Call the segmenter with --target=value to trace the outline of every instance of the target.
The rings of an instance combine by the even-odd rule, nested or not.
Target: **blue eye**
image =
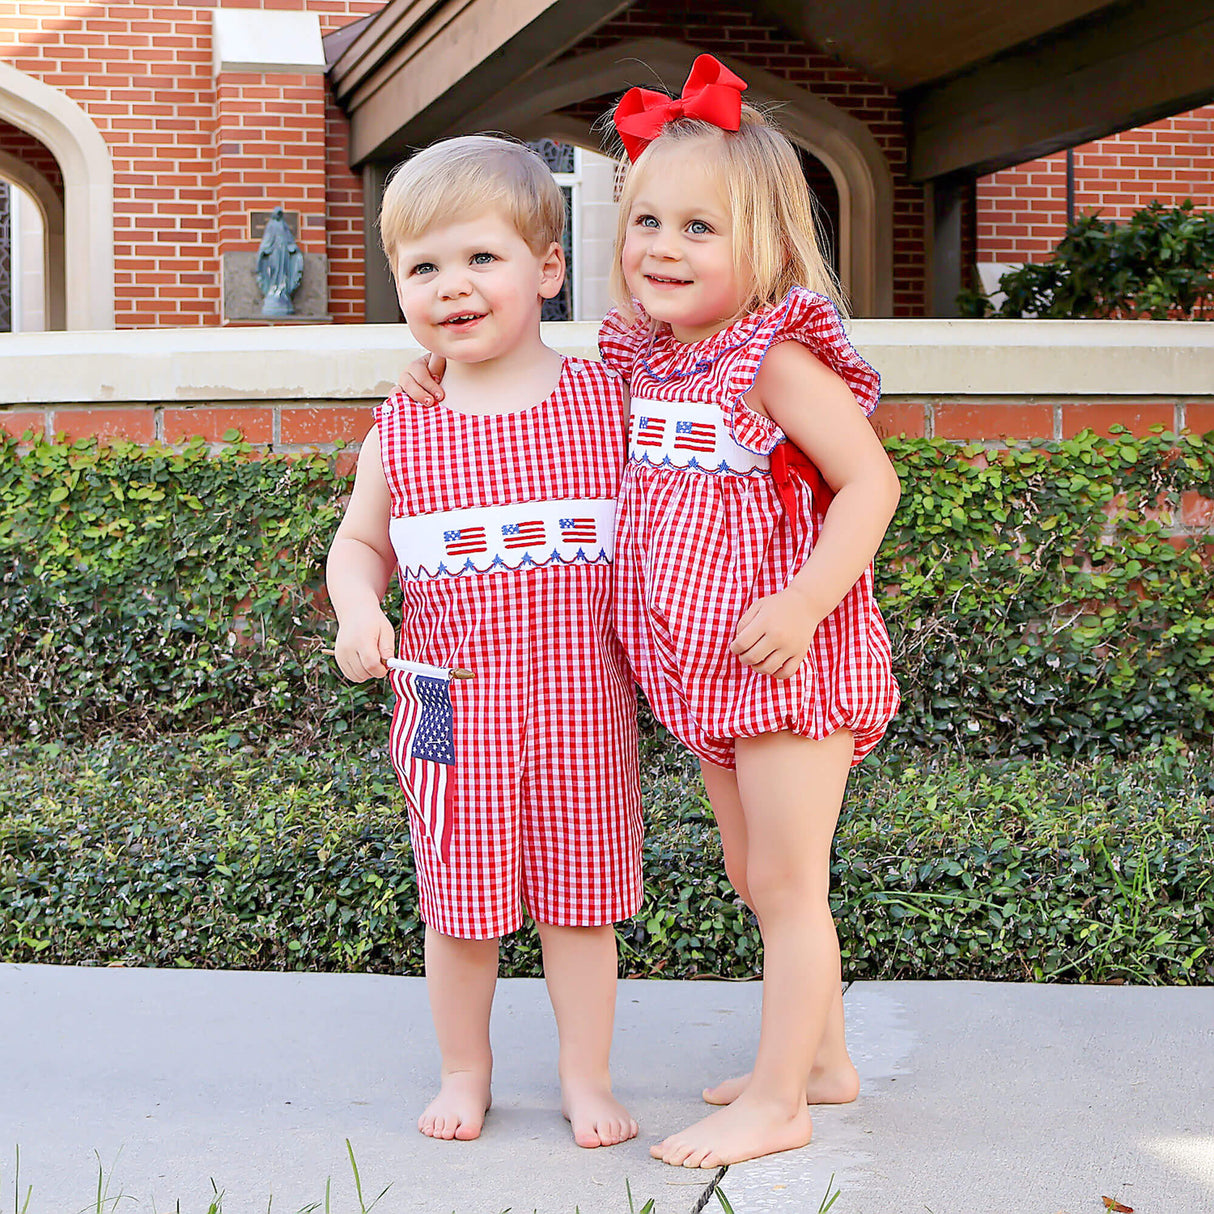
[[[497,259],[494,254],[487,252],[480,252],[472,256],[472,261],[473,265],[485,265],[490,264]]]
[[[651,215],[638,215],[634,221],[637,226],[646,227],[657,229],[660,225],[657,219]]]
[[[434,263],[426,262],[415,264],[410,271],[410,275],[425,275],[434,272],[437,268]]]
[[[710,225],[700,219],[689,222],[688,229],[691,234],[698,235],[710,234],[713,230]]]

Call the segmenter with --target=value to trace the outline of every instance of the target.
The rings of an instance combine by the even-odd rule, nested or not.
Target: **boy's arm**
[[[802,344],[788,340],[770,348],[746,403],[771,418],[817,467],[834,493],[812,553],[785,590],[755,603],[740,620],[731,650],[746,664],[779,678],[790,676],[803,660],[818,624],[838,606],[875,556],[901,497],[898,477],[880,441],[846,383]]]
[[[397,564],[390,538],[391,499],[380,456],[378,426],[373,426],[362,444],[351,497],[328,554],[326,574],[327,589],[338,620],[339,629],[335,649],[337,662],[344,675],[356,683],[387,674],[386,660],[394,655],[394,636],[392,626],[380,605]]]

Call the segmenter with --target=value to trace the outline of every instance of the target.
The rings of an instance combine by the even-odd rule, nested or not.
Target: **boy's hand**
[[[340,625],[334,649],[336,660],[343,674],[352,682],[361,682],[371,678],[382,678],[388,673],[387,660],[395,655],[393,629],[389,620],[381,611]]]
[[[442,400],[444,396],[440,381],[445,370],[446,359],[440,355],[433,353],[415,360],[402,375],[398,385],[405,394],[418,403],[429,404]]]
[[[820,620],[803,592],[793,585],[784,590],[759,600],[750,607],[740,619],[730,649],[742,662],[760,672],[779,679],[789,678],[800,666],[805,659]]]

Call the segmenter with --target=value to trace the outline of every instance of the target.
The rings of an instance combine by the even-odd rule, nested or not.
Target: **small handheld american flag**
[[[426,830],[442,863],[446,863],[450,855],[452,828],[451,811],[453,794],[452,769],[455,760],[453,711],[450,694],[451,670],[393,659],[389,663],[389,679],[397,697],[390,729],[390,751],[392,763],[405,796]]]

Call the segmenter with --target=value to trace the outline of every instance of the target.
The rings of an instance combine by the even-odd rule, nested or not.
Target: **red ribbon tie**
[[[711,55],[703,54],[696,58],[679,99],[656,91],[634,87],[623,95],[612,117],[630,159],[634,161],[668,122],[683,118],[704,120],[724,130],[735,131],[740,128],[741,94],[747,87],[745,82]]]

